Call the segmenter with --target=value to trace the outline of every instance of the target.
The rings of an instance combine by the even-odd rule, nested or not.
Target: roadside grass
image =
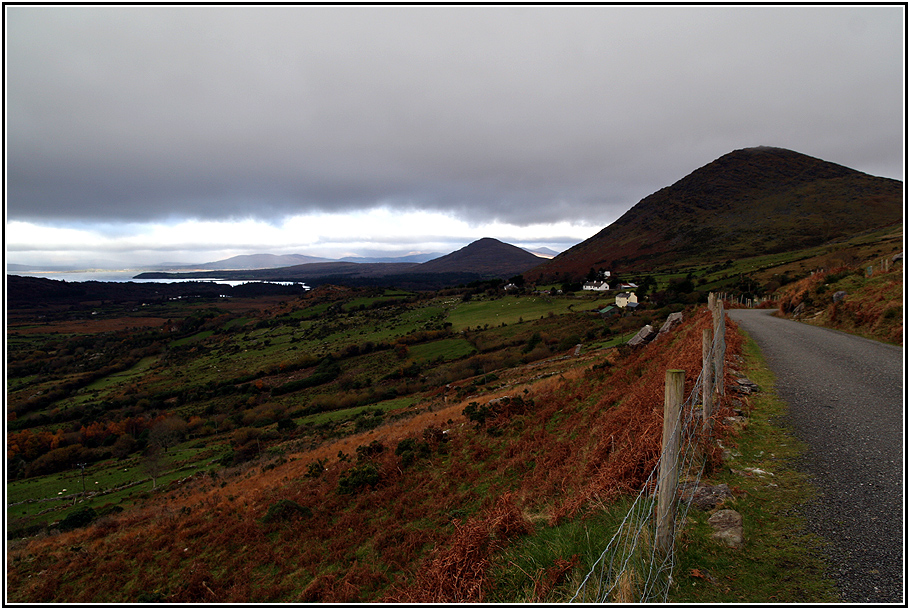
[[[756,344],[748,337],[744,344],[745,373],[762,391],[752,395],[747,427],[730,441],[731,459],[725,462],[722,470],[710,476],[710,484],[726,483],[734,493],[734,498],[724,503],[720,508],[731,508],[743,514],[744,546],[737,551],[711,539],[707,513],[694,509],[689,511],[686,525],[676,543],[677,566],[674,572],[675,585],[670,590],[669,601],[673,603],[714,604],[722,603],[838,603],[836,586],[821,555],[823,540],[807,531],[804,518],[799,515],[799,506],[808,501],[817,493],[805,474],[795,471],[792,463],[805,447],[785,426],[782,419],[787,406],[776,396],[774,375],[767,367]]]
[[[490,580],[495,583],[488,600],[492,603],[566,603],[572,599],[592,566],[596,564],[604,548],[617,531],[631,505],[629,498],[623,498],[590,515],[578,517],[550,527],[546,518],[530,518],[535,530],[494,556]]]

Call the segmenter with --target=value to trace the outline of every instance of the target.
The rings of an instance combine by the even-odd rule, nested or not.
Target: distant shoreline
[[[235,286],[250,283],[258,283],[263,282],[272,284],[287,285],[300,284],[306,289],[311,288],[303,281],[279,281],[252,279],[226,279],[218,275],[211,274],[207,277],[179,277],[181,274],[169,274],[163,273],[161,277],[140,277],[148,274],[142,273],[137,274],[137,270],[112,271],[108,270],[90,271],[19,271],[7,272],[7,275],[14,275],[72,282],[114,282],[125,283],[129,282],[142,283],[208,282]]]

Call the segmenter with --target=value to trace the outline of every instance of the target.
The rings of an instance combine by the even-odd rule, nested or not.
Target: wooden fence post
[[[656,541],[657,549],[664,554],[669,552],[673,544],[675,513],[674,509],[678,483],[678,467],[679,457],[681,408],[684,392],[685,370],[667,370],[665,381],[665,396],[663,430],[663,445],[660,463],[658,486]]]
[[[714,378],[718,393],[722,396],[725,395],[724,380],[725,333],[724,306],[721,300],[712,312],[713,316],[716,349],[714,355],[715,368],[714,373]]]
[[[713,342],[713,332],[709,329],[703,329],[702,336],[702,430],[707,434],[711,434],[713,409],[713,393],[714,389],[713,368],[713,361],[711,357],[711,350]]]

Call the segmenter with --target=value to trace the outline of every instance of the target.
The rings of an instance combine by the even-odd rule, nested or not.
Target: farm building
[[[598,291],[608,291],[610,288],[608,283],[604,281],[588,281],[583,286],[583,290]]]
[[[628,307],[631,305],[637,306],[638,303],[636,295],[634,293],[626,292],[621,292],[616,295],[615,303],[617,307]]]
[[[613,316],[619,314],[619,309],[612,305],[610,305],[598,311],[601,317],[605,319]]]

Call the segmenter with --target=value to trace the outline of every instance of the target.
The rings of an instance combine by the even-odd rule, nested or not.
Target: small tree
[[[187,431],[187,424],[182,418],[175,416],[170,416],[155,423],[151,428],[149,434],[148,441],[150,445],[154,445],[160,448],[166,453],[168,449],[182,441]]]
[[[161,448],[155,445],[150,445],[143,459],[142,464],[143,470],[153,479],[153,490],[157,485],[157,478],[163,474],[166,466]]]
[[[135,438],[129,434],[124,434],[118,438],[111,448],[111,452],[114,457],[119,460],[123,459],[135,450],[137,444]]]

